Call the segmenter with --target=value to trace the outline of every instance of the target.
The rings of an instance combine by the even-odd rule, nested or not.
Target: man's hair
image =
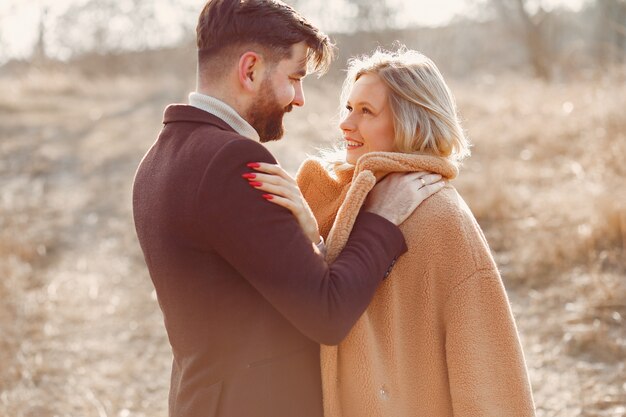
[[[201,12],[196,30],[199,68],[203,71],[209,70],[213,76],[220,76],[225,63],[236,58],[247,49],[257,49],[272,65],[291,56],[291,49],[294,44],[305,42],[308,47],[307,65],[309,72],[322,74],[327,71],[333,56],[333,46],[327,36],[310,23],[290,6],[278,0],[209,0]]]
[[[349,61],[348,73],[342,89],[342,105],[346,103],[353,85],[364,74],[377,74],[387,88],[390,107],[393,115],[395,136],[394,143],[397,152],[431,154],[446,158],[453,162],[458,162],[470,155],[469,142],[461,126],[454,97],[434,62],[419,52],[400,47],[396,52],[376,50],[373,54],[354,58]]]

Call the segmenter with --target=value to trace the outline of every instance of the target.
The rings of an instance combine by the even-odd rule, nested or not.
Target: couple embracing
[[[284,114],[305,104],[302,80],[308,73],[325,72],[333,56],[330,39],[285,3],[274,0],[210,0],[201,12],[197,26],[198,82],[186,105],[170,105],[165,111],[162,131],[137,170],[133,192],[133,209],[137,233],[161,308],[173,354],[169,407],[170,417],[383,417],[534,416],[534,409],[524,358],[505,290],[483,234],[467,206],[450,183],[458,173],[458,163],[469,154],[452,95],[433,61],[413,50],[380,51],[351,60],[342,93],[341,129],[346,151],[303,163],[295,180],[282,170],[262,143],[282,138]]]

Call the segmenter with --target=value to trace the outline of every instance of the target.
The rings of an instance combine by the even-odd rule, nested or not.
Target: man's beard
[[[283,120],[284,113],[291,111],[293,106],[291,104],[286,107],[281,107],[278,103],[269,78],[266,78],[262,83],[258,97],[255,103],[252,104],[248,111],[248,117],[246,118],[250,124],[258,133],[262,143],[281,139],[284,133]]]

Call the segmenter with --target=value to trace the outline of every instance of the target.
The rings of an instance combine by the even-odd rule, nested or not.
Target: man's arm
[[[207,243],[223,257],[280,312],[301,331],[312,339],[324,344],[336,344],[342,340],[369,304],[377,287],[396,258],[407,249],[400,229],[376,214],[360,213],[346,247],[332,265],[327,264],[305,235],[296,220],[288,210],[268,202],[262,196],[262,192],[251,187],[241,174],[250,171],[246,164],[250,162],[276,162],[269,152],[256,142],[242,140],[231,142],[223,147],[207,168],[199,190],[197,202],[199,221],[207,238]]]

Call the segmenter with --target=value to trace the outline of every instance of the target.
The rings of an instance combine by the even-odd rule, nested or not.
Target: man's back
[[[236,133],[219,118],[191,106],[174,105],[166,110],[164,127],[157,141],[146,155],[137,172],[133,193],[134,218],[138,235],[163,314],[174,356],[170,396],[170,416],[322,417],[318,343],[336,344],[343,338],[364,310],[393,259],[406,250],[401,231],[386,220],[372,213],[360,214],[346,248],[331,267],[324,262],[289,211],[269,203],[241,177],[248,162],[275,162],[270,153],[261,145]]]
[[[169,413],[174,416],[209,415],[239,416],[322,415],[319,375],[319,346],[297,330],[228,262],[220,255],[207,238],[204,227],[214,221],[223,221],[227,219],[199,219],[203,215],[199,191],[205,181],[221,181],[217,178],[206,179],[204,173],[222,148],[232,142],[241,141],[253,142],[233,132],[224,122],[214,117],[214,124],[202,124],[185,121],[167,124],[156,143],[145,157],[137,173],[134,190],[134,212],[137,231],[164,315],[174,357]],[[250,238],[265,245],[269,236],[254,236],[254,230],[250,230]],[[201,110],[180,108],[183,120],[188,113],[193,115]],[[240,253],[243,258],[254,254]]]

